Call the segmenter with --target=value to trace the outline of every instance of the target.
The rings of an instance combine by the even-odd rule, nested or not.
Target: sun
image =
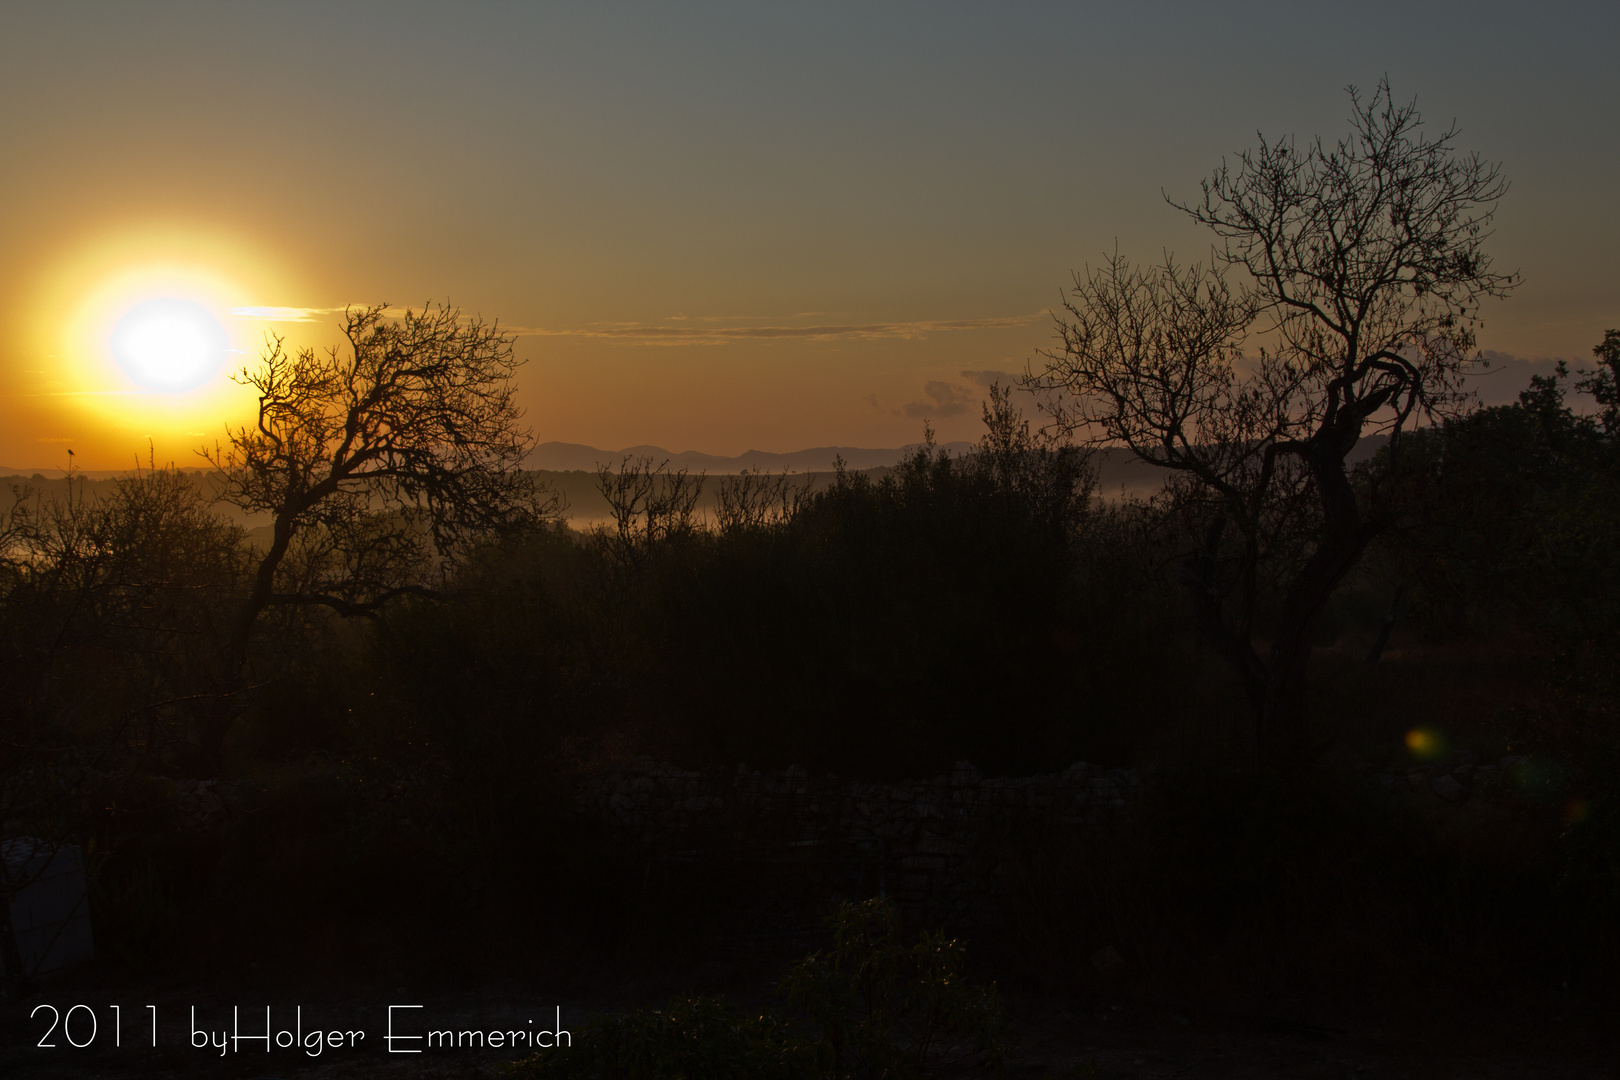
[[[173,393],[190,391],[207,383],[221,368],[228,356],[231,341],[217,318],[202,304],[183,298],[153,298],[136,303],[116,322],[109,341],[115,362],[138,384],[148,389]]]
[[[42,264],[19,302],[29,317],[15,332],[23,362],[16,364],[16,392],[29,399],[35,413],[78,449],[77,459],[102,469],[147,456],[154,445],[159,456],[188,461],[198,446],[254,416],[255,394],[232,377],[265,351],[272,335],[288,334],[297,346],[329,344],[330,333],[296,307],[276,306],[306,294],[307,286],[276,254],[276,246],[218,225],[158,220],[115,228],[89,228],[77,238],[64,238],[55,258]]]
[[[133,261],[102,272],[83,284],[69,311],[59,318],[65,340],[58,351],[65,363],[60,373],[71,378],[75,391],[144,397],[150,406],[163,408],[158,399],[198,401],[214,394],[229,360],[253,347],[245,325],[230,312],[254,293],[220,268],[200,261]]]

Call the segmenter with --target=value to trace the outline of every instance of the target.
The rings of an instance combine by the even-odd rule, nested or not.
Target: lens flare
[[[165,298],[140,302],[119,320],[110,339],[115,360],[136,382],[150,389],[168,392],[182,392],[200,387],[216,374],[228,355],[229,341],[226,332],[212,314],[200,304],[188,300]]]
[[[1421,761],[1430,761],[1444,756],[1448,748],[1443,734],[1431,727],[1415,727],[1405,734],[1405,744],[1414,758]]]

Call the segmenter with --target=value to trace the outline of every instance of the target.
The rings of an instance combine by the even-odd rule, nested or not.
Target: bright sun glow
[[[228,337],[217,319],[203,305],[184,299],[162,298],[140,302],[117,322],[110,341],[116,362],[139,384],[153,390],[180,392],[194,389],[211,379],[226,361],[229,345]]]
[[[59,259],[36,274],[25,302],[33,317],[25,348],[33,357],[21,390],[39,403],[40,413],[51,416],[53,442],[76,447],[78,461],[93,460],[92,468],[117,467],[147,456],[149,439],[158,457],[191,463],[197,448],[221,436],[226,425],[251,419],[254,395],[228,377],[238,368],[255,363],[266,347],[267,333],[290,333],[295,344],[325,345],[324,326],[303,322],[301,309],[269,306],[303,299],[304,289],[265,248],[235,234],[168,221],[97,234],[64,246]]]

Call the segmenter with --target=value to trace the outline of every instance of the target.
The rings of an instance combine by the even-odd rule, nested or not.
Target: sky
[[[0,25],[0,465],[17,468],[119,468],[154,457],[188,466],[252,405],[223,369],[192,390],[152,389],[126,371],[152,301],[182,299],[210,312],[238,364],[256,362],[272,333],[294,346],[329,346],[345,304],[448,302],[517,332],[521,399],[533,437],[612,448],[645,443],[715,454],[915,443],[929,421],[942,441],[977,438],[983,385],[1038,360],[1071,274],[1115,250],[1134,259],[1207,257],[1209,237],[1168,206],[1259,133],[1334,138],[1348,128],[1347,84],[1371,90],[1386,73],[1398,99],[1414,99],[1432,131],[1457,123],[1460,147],[1499,162],[1511,185],[1487,250],[1524,285],[1487,309],[1480,344],[1507,367],[1481,384],[1487,398],[1510,399],[1539,360],[1584,358],[1620,316],[1620,87],[1611,76],[1620,5],[1604,4],[842,4],[160,3],[5,2]]]

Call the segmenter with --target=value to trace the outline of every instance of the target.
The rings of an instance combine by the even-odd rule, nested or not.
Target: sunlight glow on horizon
[[[252,420],[255,405],[227,376],[262,356],[269,330],[293,348],[344,349],[341,305],[445,300],[519,335],[518,397],[538,438],[605,448],[651,445],[723,455],[824,446],[897,447],[918,441],[926,418],[945,442],[978,439],[982,372],[1020,373],[1058,340],[1049,315],[1075,272],[1106,256],[1206,258],[1213,236],[1165,201],[1187,202],[1221,162],[1265,139],[1336,140],[1349,129],[1345,87],[1390,78],[1398,100],[1415,100],[1434,137],[1456,120],[1459,151],[1500,163],[1511,184],[1487,251],[1526,282],[1509,302],[1487,305],[1479,344],[1504,361],[1478,382],[1483,401],[1506,404],[1561,357],[1578,369],[1620,313],[1620,222],[1611,193],[1620,143],[1591,136],[1620,126],[1605,47],[1620,31],[1620,5],[1576,5],[1550,13],[1501,3],[1463,26],[1465,45],[1435,52],[1459,32],[1454,12],[1390,7],[1402,34],[1355,10],[1324,6],[1298,19],[1191,4],[1175,14],[1121,5],[945,5],[928,14],[893,5],[652,7],[633,19],[597,5],[461,5],[453,14],[409,0],[383,22],[364,4],[290,10],[262,5],[74,5],[8,5],[0,45],[7,169],[0,170],[0,465],[41,467],[66,439],[85,468],[118,467],[158,436],[160,454],[189,455],[196,433]],[[233,350],[215,378],[180,394],[145,388],[116,363],[108,338],[130,307],[161,296],[192,300],[214,313]],[[1267,79],[1234,77],[1231,58],[1256,52],[1277,60]],[[1504,96],[1500,74],[1531,62],[1539,74]]]
[[[37,280],[30,301],[32,350],[40,359],[17,389],[26,396],[52,400],[53,426],[74,435],[74,443],[92,458],[121,458],[148,434],[158,441],[165,455],[184,456],[200,444],[197,432],[219,433],[251,416],[252,395],[229,377],[263,351],[266,333],[310,309],[265,305],[265,301],[297,296],[296,284],[256,246],[223,230],[173,221],[104,232],[77,245],[66,245],[60,257]]]

